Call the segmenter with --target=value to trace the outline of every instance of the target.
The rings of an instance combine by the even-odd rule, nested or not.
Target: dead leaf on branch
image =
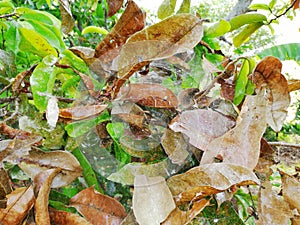
[[[21,224],[21,223],[29,211],[33,206],[35,201],[34,195],[33,186],[28,186],[30,187],[24,187],[18,188],[9,194],[7,196],[7,206],[4,210],[0,208],[0,224],[3,225],[17,225]]]
[[[74,225],[93,225],[93,224],[87,221],[87,220],[80,216],[76,214],[64,211],[58,210],[56,210],[52,208],[50,208],[49,211],[49,213],[51,221],[51,225],[65,225],[69,224]]]
[[[195,110],[188,110],[175,117],[171,122],[169,126],[172,130],[176,132],[180,132],[188,136],[190,144],[202,150],[206,150],[209,143],[216,138],[222,135],[235,125],[235,122],[227,117],[226,117],[219,113],[211,110],[197,109]]]
[[[96,116],[102,113],[107,107],[107,105],[87,105],[85,106],[76,106],[68,108],[59,109],[59,116],[63,118],[75,120],[81,120],[92,116]]]
[[[261,90],[266,87],[267,106],[266,110],[268,116],[266,118],[267,122],[274,131],[279,132],[281,129],[287,114],[287,109],[290,103],[289,87],[286,78],[281,74],[282,64],[280,60],[272,56],[268,56],[258,63],[255,69],[253,74],[249,76],[249,79],[255,84],[257,89]]]
[[[74,21],[71,10],[70,5],[71,4],[69,0],[59,0],[60,4],[61,5],[59,5],[62,22],[61,26],[62,28],[62,32],[65,34],[67,34],[72,31],[72,30],[74,26]]]
[[[28,155],[21,156],[18,160],[18,164],[21,169],[33,180],[40,172],[45,171],[49,169],[61,169],[61,173],[58,174],[54,179],[52,184],[52,188],[55,188],[65,186],[69,184],[79,176],[81,175],[82,168],[77,160],[70,152],[64,151],[56,151],[46,152],[36,149],[32,149]]]
[[[53,168],[55,169],[51,169],[43,171],[38,174],[34,177],[35,188],[35,192],[38,193],[36,201],[34,206],[35,210],[35,220],[37,224],[45,224],[50,225],[50,218],[48,209],[49,199],[49,195],[52,183],[55,177],[61,170],[60,168]]]
[[[117,200],[110,197],[102,194],[98,192],[92,187],[83,190],[73,197],[71,198],[70,202],[70,206],[74,207],[90,222],[94,225],[112,224],[114,225],[121,224],[122,220],[126,217],[126,212],[123,206]]]
[[[110,17],[117,13],[120,8],[122,7],[123,1],[124,0],[107,0],[108,8],[108,16]]]
[[[165,220],[168,216],[176,207],[171,193],[168,187],[164,178],[159,176],[157,177],[148,177],[144,175],[139,175],[135,177],[134,182],[133,205],[133,209],[137,222],[141,225],[158,225]]]
[[[1,168],[0,171],[0,208],[5,208],[6,203],[6,199],[5,196],[12,192],[12,189],[9,175],[8,174],[5,170]]]
[[[252,96],[247,96],[245,100],[243,105],[235,127],[228,131],[223,135],[211,141],[208,145],[201,160],[201,164],[205,164],[214,162],[215,158],[227,163],[232,163],[246,167],[253,171],[258,161],[260,152],[260,141],[264,132],[266,128],[266,101],[262,92],[258,95]]]
[[[171,177],[166,181],[172,193],[176,200],[177,204],[196,200],[204,197],[210,195],[225,191],[233,186],[252,185],[259,184],[260,182],[256,176],[252,171],[247,168],[238,165],[225,163],[215,163],[211,164],[207,164],[198,166],[193,168],[182,174],[176,175]]]

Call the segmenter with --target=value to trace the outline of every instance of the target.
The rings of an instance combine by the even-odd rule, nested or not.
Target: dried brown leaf
[[[62,23],[61,25],[62,31],[65,34],[67,34],[72,31],[73,28],[75,23],[74,22],[74,21],[71,10],[70,5],[71,4],[69,0],[59,0],[60,4],[60,11]]]
[[[52,183],[55,177],[61,170],[60,168],[53,168],[55,169],[51,169],[43,171],[38,174],[34,177],[35,188],[35,192],[38,193],[36,201],[34,206],[35,210],[35,220],[37,224],[50,225],[50,218],[48,209],[49,199],[49,195]]]
[[[211,164],[207,164],[198,166],[193,168],[182,174],[176,175],[171,177],[166,181],[172,193],[175,198],[177,203],[187,202],[199,199],[203,197],[221,192],[226,190],[236,185],[245,185],[258,184],[260,183],[258,179],[252,171],[247,168],[238,165],[225,163],[215,163]]]
[[[110,17],[117,13],[120,8],[122,7],[123,1],[124,0],[107,0],[108,8],[108,16]]]
[[[76,214],[64,211],[56,210],[51,208],[50,207],[49,212],[51,223],[51,225],[69,225],[67,224],[74,225],[93,225],[82,217]]]
[[[247,96],[243,105],[235,127],[227,132],[223,135],[215,139],[209,143],[207,147],[201,160],[201,164],[212,163],[217,158],[227,163],[232,163],[240,165],[248,168],[253,171],[258,161],[260,152],[260,141],[262,136],[265,131],[266,127],[266,101],[263,95],[261,94],[254,96]]]
[[[267,116],[266,118],[268,123],[274,131],[278,132],[281,130],[282,126],[287,114],[287,109],[290,103],[290,98],[288,85],[287,81],[283,75],[281,74],[282,64],[280,60],[272,56],[268,56],[258,63],[255,69],[253,74],[249,76],[249,77],[256,86],[256,88],[260,91],[266,87],[267,93]]]
[[[205,199],[200,199],[202,200],[196,201],[193,204],[193,205],[191,209],[187,211],[183,211],[176,207],[176,209],[172,211],[168,217],[162,224],[163,225],[180,225],[187,224],[199,214],[205,207],[209,205],[209,201]]]
[[[18,129],[13,128],[9,126],[5,123],[4,122],[0,122],[0,133],[9,137],[10,138],[16,138],[21,140],[25,140],[25,139],[29,138],[30,135],[31,137],[31,133],[29,132]]]
[[[107,105],[87,105],[85,106],[76,106],[68,108],[59,109],[59,115],[60,117],[74,120],[80,120],[93,116],[95,116],[103,112],[107,107]]]
[[[158,225],[165,220],[168,216],[176,207],[171,193],[163,177],[148,177],[144,175],[140,175],[135,177],[134,183],[133,204],[133,209],[137,222],[141,225]]]
[[[292,79],[293,80],[288,80],[288,88],[289,92],[295,91],[300,89],[300,80]]]
[[[9,194],[7,196],[7,207],[4,209],[0,209],[0,224],[3,225],[19,225],[23,220],[31,208],[32,208],[35,201],[33,188],[34,187],[30,186],[28,187],[24,187],[18,188]]]
[[[235,125],[235,122],[219,113],[211,110],[198,109],[194,110],[188,110],[179,115],[172,120],[169,126],[173,131],[177,132],[181,132],[189,137],[189,142],[194,146],[202,150],[206,150],[209,143],[216,138],[222,135]]]
[[[0,172],[0,208],[5,208],[6,202],[5,196],[12,192],[12,189],[9,176],[7,172],[3,169],[1,167]],[[5,202],[5,206],[4,204]]]
[[[274,156],[275,151],[272,148],[266,141],[263,137],[261,140],[260,154],[258,163],[255,168],[255,171],[263,174],[267,174],[272,165],[274,165],[275,161]]]
[[[55,188],[65,186],[69,184],[81,174],[82,169],[79,163],[75,157],[70,153],[66,151],[58,151],[44,152],[40,150],[34,149],[29,152],[29,154],[19,158],[19,166],[27,175],[33,179],[37,175],[41,172],[50,169],[59,169],[62,171],[54,179],[52,184],[52,188]]]
[[[173,92],[169,89],[159,84],[149,83],[138,83],[136,84],[130,84],[127,86],[122,88],[119,94],[119,97],[121,100],[133,102],[141,105],[146,106],[158,108],[174,108],[178,106],[178,102],[177,98]]]
[[[121,224],[122,220],[126,217],[126,212],[123,206],[116,200],[108,196],[102,194],[98,192],[92,187],[83,190],[73,197],[71,198],[70,202],[70,206],[74,207],[90,222],[95,225],[110,224],[115,224],[113,225]]]

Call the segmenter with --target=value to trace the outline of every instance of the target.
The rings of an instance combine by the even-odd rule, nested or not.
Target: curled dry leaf
[[[51,223],[53,225],[65,225],[69,224],[76,225],[93,225],[82,217],[76,214],[64,211],[56,210],[51,208],[50,207],[49,212]]]
[[[131,35],[144,28],[144,23],[145,17],[143,11],[137,6],[135,2],[130,0],[128,3],[126,8],[116,25],[113,28],[98,45],[95,50],[94,58],[99,58],[102,63],[111,63],[119,54],[122,47],[126,41]]]
[[[267,116],[266,118],[268,123],[274,131],[278,132],[281,130],[282,126],[287,114],[287,109],[290,103],[289,87],[286,79],[281,73],[282,65],[281,61],[277,58],[270,56],[268,56],[258,63],[255,69],[253,74],[249,76],[249,77],[256,86],[257,90],[261,90],[266,87],[267,93]]]
[[[107,105],[87,105],[85,106],[76,106],[68,108],[59,109],[59,115],[60,117],[74,120],[81,120],[89,117],[96,116],[102,113],[107,107]]]
[[[223,135],[215,139],[209,143],[207,147],[201,160],[201,164],[213,163],[216,157],[226,163],[232,163],[240,165],[248,168],[252,170],[254,169],[258,161],[260,152],[260,141],[264,132],[266,128],[266,101],[262,93],[254,96],[247,96],[243,104],[241,112],[237,120],[236,126],[232,129],[228,131]]]
[[[289,203],[291,209],[292,209],[296,208],[300,213],[300,178],[294,177],[287,174],[282,171],[279,171],[281,176],[282,182],[282,193],[284,198],[287,203]]]
[[[49,192],[50,194],[51,185],[55,176],[59,173],[61,169],[59,168],[53,168],[55,169],[51,169],[43,171],[38,174],[34,177],[34,182],[36,185],[35,189],[36,188],[35,192],[37,192],[37,198],[34,206],[35,210],[35,220],[37,224],[50,225],[50,220],[48,208]]]
[[[61,25],[62,31],[65,34],[67,34],[72,31],[72,30],[74,26],[74,19],[73,19],[71,10],[70,5],[70,1],[68,0],[59,0],[60,4],[60,11],[62,23]]]
[[[252,185],[260,183],[258,179],[252,171],[247,168],[238,165],[225,163],[215,163],[211,164],[201,165],[193,168],[182,174],[176,175],[171,177],[166,181],[173,195],[176,199],[177,203],[187,202],[199,199],[203,197],[221,192],[226,190],[236,185],[240,186],[243,185]]]
[[[184,52],[193,48],[201,39],[203,35],[203,30],[202,21],[197,17],[191,14],[183,14],[185,13],[172,16],[139,32],[136,33],[130,37],[122,49],[118,63],[119,72],[118,76],[122,77],[128,73],[132,68],[138,65],[143,66],[142,62],[144,62],[161,59],[168,58],[174,55],[174,54]],[[137,66],[136,71],[142,67]]]
[[[172,211],[168,217],[162,224],[163,225],[180,225],[187,224],[199,214],[205,207],[209,205],[209,201],[205,199],[200,199],[202,200],[196,201],[194,202],[192,207],[191,209],[187,211],[183,211],[181,210],[177,207]]]
[[[235,125],[235,122],[219,113],[211,110],[198,109],[194,110],[189,110],[185,111],[176,117],[172,120],[169,126],[172,130],[176,132],[180,132],[188,136],[190,144],[202,150],[206,150],[209,143],[216,138],[222,135]]]
[[[137,175],[134,180],[133,205],[133,209],[137,222],[141,225],[160,225],[176,207],[171,193],[168,187],[164,178],[159,176],[157,177],[148,177],[144,175]]]
[[[107,224],[116,225],[121,224],[122,220],[126,217],[126,212],[123,206],[117,200],[110,197],[102,194],[98,192],[92,187],[83,190],[73,197],[71,198],[70,202],[70,206],[74,207],[90,222],[94,225],[100,225]]]
[[[0,122],[0,133],[9,137],[10,138],[16,138],[22,140],[24,140],[30,137],[32,133],[18,129],[13,128],[9,126],[5,123],[4,122]]]
[[[24,187],[18,188],[9,194],[7,196],[7,206],[4,210],[0,208],[0,224],[3,225],[17,225],[21,224],[21,223],[29,211],[33,206],[35,201],[33,188],[34,187],[30,186],[28,187]]]
[[[118,10],[122,7],[123,1],[124,0],[107,0],[108,8],[108,16],[110,17],[117,13]]]
[[[69,184],[81,174],[82,169],[79,163],[75,157],[70,153],[66,151],[58,151],[44,152],[40,150],[34,149],[29,152],[28,155],[23,156],[19,158],[19,166],[27,175],[33,179],[37,175],[41,172],[50,169],[61,169],[61,173],[58,174],[54,179],[52,184],[52,188],[55,188],[65,186]]]
[[[122,88],[119,94],[119,97],[121,100],[134,102],[141,105],[146,106],[158,108],[174,108],[178,106],[178,102],[177,98],[173,92],[169,89],[159,84],[149,83],[138,83],[136,84],[130,84],[127,86]]]

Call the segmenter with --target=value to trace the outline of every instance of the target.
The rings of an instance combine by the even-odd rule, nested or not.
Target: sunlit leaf
[[[234,30],[235,30],[244,25],[249,24],[259,23],[267,20],[266,16],[262,14],[254,13],[250,13],[246,14],[242,14],[235,17],[230,20],[229,22],[231,26],[231,31]]]
[[[176,2],[178,0],[163,0],[163,1],[159,7],[158,10],[157,14],[159,19],[163,19],[167,17],[172,15],[173,14],[175,10]]]
[[[243,43],[256,31],[262,26],[265,24],[261,22],[256,22],[258,23],[252,23],[248,25],[237,35],[233,38],[233,43],[235,47],[239,47]]]
[[[189,13],[190,11],[191,4],[191,0],[183,0],[178,11],[176,12],[179,13]]]
[[[110,17],[117,13],[120,8],[122,7],[123,1],[124,0],[107,0],[108,8],[108,16]]]
[[[193,168],[182,174],[172,176],[166,181],[173,195],[178,203],[183,202],[188,202],[192,200],[196,200],[201,198],[205,196],[215,194],[226,190],[235,185],[244,185],[259,184],[260,182],[256,176],[252,171],[247,168],[237,165],[233,164],[221,163],[215,163],[211,164],[201,165]]]
[[[214,162],[215,158],[227,163],[234,163],[246,167],[250,169],[254,169],[257,163],[259,158],[260,148],[260,141],[262,136],[265,131],[266,127],[266,100],[263,95],[263,92],[258,95],[254,96],[247,96],[242,107],[241,113],[237,119],[237,123],[235,127],[227,132],[223,135],[211,141],[208,145],[201,160],[201,164],[211,163]]]
[[[122,219],[126,217],[126,212],[123,206],[117,200],[105,195],[99,193],[92,187],[87,188],[80,192],[72,198],[71,197],[70,204],[71,206],[76,208],[84,217],[94,225],[111,224],[116,224],[116,225],[121,223]]]
[[[104,34],[104,35],[108,34],[108,31],[105,29],[101,27],[93,26],[87,26],[89,27],[85,27],[82,31],[83,36],[85,34],[91,33],[95,33]]]
[[[27,215],[27,214],[31,208],[32,208],[35,201],[34,195],[33,186],[28,186],[30,187],[24,187],[18,188],[9,194],[7,196],[7,207],[4,209],[0,208],[0,223],[4,225],[19,225]]]
[[[254,10],[265,10],[270,12],[271,10],[271,9],[267,4],[259,3],[254,3],[256,4],[251,4],[249,7],[249,9]]]
[[[262,58],[271,55],[280,59],[281,60],[294,60],[299,62],[300,61],[300,57],[297,50],[300,48],[300,44],[298,43],[288,43],[290,44],[285,44],[273,46],[274,47],[267,48],[258,53],[258,57],[259,56]]]
[[[205,34],[205,36],[212,38],[218,37],[223,35],[229,31],[231,27],[230,23],[224,20],[220,20],[220,21],[216,23],[208,28]]]

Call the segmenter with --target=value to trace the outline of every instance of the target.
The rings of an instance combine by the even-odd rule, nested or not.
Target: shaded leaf
[[[49,212],[51,223],[53,225],[64,225],[68,224],[77,225],[93,225],[82,217],[76,214],[64,211],[57,210],[53,209],[50,208]]]
[[[256,31],[262,26],[265,24],[262,22],[258,22],[256,23],[252,23],[248,25],[237,35],[233,38],[233,43],[235,47],[240,47],[242,43],[243,43]]]
[[[126,212],[123,206],[116,200],[108,196],[99,193],[92,187],[83,190],[73,197],[70,201],[70,206],[74,207],[90,222],[95,225],[100,224],[98,225],[107,224],[120,224],[122,220],[126,217]]]
[[[59,115],[60,117],[74,120],[80,120],[100,114],[107,108],[107,105],[87,105],[83,106],[76,106],[68,108],[65,108],[59,109]]]
[[[164,178],[159,176],[157,177],[148,177],[144,175],[137,175],[134,180],[133,205],[133,209],[137,222],[141,225],[158,225],[166,219],[170,213],[174,210],[176,206],[173,199],[172,195],[168,187]]]
[[[6,204],[6,195],[10,194],[12,191],[11,183],[10,182],[10,178],[8,174],[5,170],[1,168],[0,171],[0,208],[5,208]]]
[[[30,151],[28,155],[20,157],[19,162],[19,166],[27,175],[33,179],[41,172],[50,169],[61,169],[61,173],[60,173],[55,177],[51,187],[55,188],[68,185],[70,183],[80,175],[82,170],[79,163],[74,156],[70,153],[66,151],[60,151],[42,152],[44,151],[34,149]]]
[[[255,85],[257,89],[261,90],[262,88],[266,87],[268,91],[266,95],[267,99],[267,122],[271,127],[274,131],[279,132],[281,129],[285,119],[287,115],[287,109],[290,103],[290,98],[287,81],[283,75],[281,74],[282,64],[280,60],[274,57],[268,56],[258,63],[253,74],[249,77]]]
[[[107,0],[108,8],[108,16],[110,17],[116,14],[121,7],[122,7],[123,1],[124,0]]]
[[[205,207],[209,205],[209,201],[205,199],[200,199],[202,200],[196,201],[194,202],[192,207],[191,209],[187,211],[183,211],[181,210],[177,207],[172,211],[168,217],[162,224],[163,225],[178,225],[187,224],[199,214]]]
[[[259,180],[253,172],[247,168],[238,165],[225,163],[215,163],[211,164],[201,165],[193,168],[182,174],[176,175],[171,177],[166,181],[172,193],[175,198],[177,203],[182,202],[187,202],[199,199],[205,196],[215,194],[226,190],[235,185],[243,185],[260,184]]]
[[[234,163],[246,167],[250,169],[254,169],[257,163],[259,158],[260,148],[260,141],[262,136],[265,131],[266,127],[266,101],[261,92],[259,95],[253,96],[247,96],[242,107],[239,117],[237,119],[237,123],[235,127],[227,132],[223,135],[215,139],[209,143],[203,156],[201,160],[201,164],[211,163],[215,161],[213,160],[216,158],[225,162],[230,163]]]
[[[176,117],[172,120],[169,126],[173,131],[177,132],[181,132],[189,137],[189,143],[202,150],[206,150],[208,144],[216,138],[222,135],[235,125],[235,122],[219,113],[211,110],[197,109],[195,110],[189,110],[185,111]]]
[[[239,72],[238,77],[236,81],[234,99],[234,101],[233,101],[235,105],[239,105],[242,101],[243,100],[245,95],[246,87],[248,80],[248,74],[252,72],[252,70],[250,70],[250,64],[248,60],[249,59],[244,59]]]
[[[184,14],[178,14],[168,18],[158,23],[148,27],[139,32],[138,32],[131,36],[123,47],[120,56],[118,64],[119,70],[118,76],[121,77],[131,71],[131,68],[136,67],[134,72],[141,68],[139,67],[144,65],[143,63],[149,61],[167,58],[175,54],[187,51],[193,48],[201,39],[203,35],[203,30],[202,21],[194,15],[182,13]]]
[[[74,24],[74,19],[73,19],[71,10],[70,5],[70,1],[68,0],[59,0],[60,4],[59,8],[60,8],[61,19],[62,23],[61,25],[62,31],[65,34],[67,34],[72,31],[73,28],[75,23]]]
[[[31,208],[32,208],[35,201],[34,195],[33,186],[28,186],[30,187],[24,187],[18,188],[9,194],[7,196],[7,206],[4,210],[0,208],[0,223],[4,225],[17,225],[21,224],[21,223]]]
[[[174,108],[178,106],[178,102],[177,98],[173,92],[167,88],[159,84],[149,83],[139,83],[135,84],[130,84],[127,86],[122,88],[119,94],[119,97],[121,100],[134,102],[141,105],[146,106],[148,106],[158,108]]]
[[[51,187],[53,180],[57,174],[61,171],[61,168],[53,168],[55,169],[50,169],[42,171],[35,176],[34,178],[35,188],[35,192],[38,193],[34,207],[35,209],[35,220],[37,224],[48,224],[50,225],[50,219],[48,209],[48,205],[49,195]]]
[[[164,19],[169,16],[170,16],[174,13],[175,9],[176,3],[177,0],[163,0],[163,1],[159,7],[158,10],[157,15],[159,19]]]

